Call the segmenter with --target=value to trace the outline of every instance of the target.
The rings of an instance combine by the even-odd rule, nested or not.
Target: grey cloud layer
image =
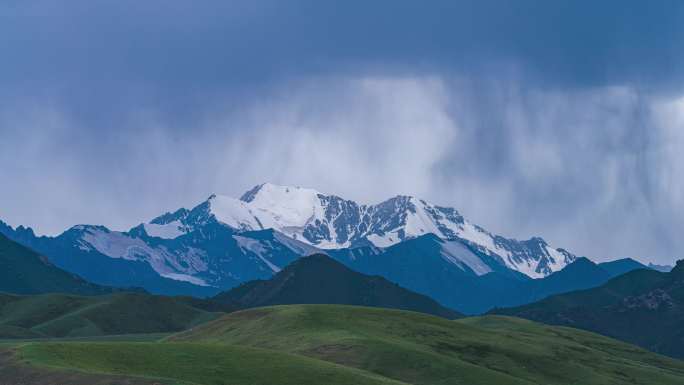
[[[684,69],[684,2],[599,1],[435,1],[428,8],[421,2],[234,1],[62,2],[43,0],[0,4],[0,51],[12,53],[0,60],[0,173],[2,179],[0,219],[35,226],[39,232],[56,233],[75,223],[100,223],[123,229],[165,211],[193,204],[214,192],[236,195],[260,181],[305,185],[363,201],[377,201],[393,194],[413,194],[456,208],[493,231],[522,238],[540,234],[555,244],[599,259],[630,255],[671,263],[684,244],[679,234],[684,216]]]
[[[682,245],[678,235],[684,211],[684,168],[679,149],[684,145],[682,126],[684,99],[663,99],[644,96],[627,87],[600,88],[575,92],[523,91],[514,81],[494,89],[433,76],[390,78],[319,78],[303,82],[284,84],[238,111],[218,109],[204,118],[200,126],[189,126],[182,130],[163,126],[153,112],[137,114],[139,131],[105,132],[84,129],[57,111],[32,110],[10,120],[6,111],[3,126],[24,127],[2,142],[2,164],[11,164],[15,182],[3,190],[4,200],[20,203],[3,207],[3,216],[12,222],[38,225],[41,231],[56,232],[76,222],[105,223],[122,229],[166,210],[195,203],[213,191],[236,195],[260,181],[305,185],[364,201],[376,201],[397,193],[412,194],[444,204],[455,205],[471,218],[495,231],[518,237],[542,235],[557,244],[597,258],[639,256],[669,263]]]

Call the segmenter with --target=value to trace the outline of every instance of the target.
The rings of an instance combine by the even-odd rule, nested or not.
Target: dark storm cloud
[[[681,49],[683,5],[680,1],[603,1],[599,2],[527,0],[519,1],[377,1],[322,1],[146,1],[72,1],[67,4],[57,1],[11,2],[2,6],[2,49],[6,54],[1,65],[3,82],[26,84],[54,83],[74,92],[96,92],[95,88],[102,85],[126,88],[143,84],[153,85],[167,91],[178,89],[207,92],[206,87],[218,89],[248,84],[277,75],[352,70],[360,64],[383,71],[390,62],[403,69],[428,68],[470,70],[496,68],[502,59],[520,62],[524,69],[548,82],[594,84],[622,82],[665,85],[674,79],[681,81],[684,54]]]
[[[680,1],[385,1],[88,1],[12,1],[0,3],[0,155],[2,179],[13,181],[0,190],[0,218],[53,233],[77,222],[101,223],[122,228],[181,205],[189,206],[212,192],[236,194],[261,181],[306,185],[357,199],[375,201],[397,193],[411,193],[458,207],[475,221],[501,233],[519,237],[541,234],[558,245],[598,258],[632,255],[670,263],[684,245],[679,236],[684,216],[684,161],[678,153],[684,144],[684,22],[684,4]]]

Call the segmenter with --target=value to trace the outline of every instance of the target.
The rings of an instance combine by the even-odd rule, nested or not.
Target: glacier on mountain
[[[423,200],[408,196],[398,196],[374,205],[361,204],[332,195],[327,195],[309,188],[282,186],[266,183],[257,186],[247,192],[239,199],[215,195],[191,210],[180,209],[174,214],[168,213],[150,222],[171,225],[176,233],[154,229],[157,234],[180,236],[182,232],[191,232],[212,218],[239,232],[272,229],[288,237],[316,248],[326,250],[358,247],[368,245],[384,248],[427,234],[434,234],[443,239],[465,245],[472,253],[459,253],[462,257],[446,252],[454,263],[467,264],[479,275],[491,271],[491,267],[475,254],[485,254],[508,268],[534,278],[541,278],[561,269],[574,260],[575,256],[564,250],[551,247],[541,238],[519,241],[494,235],[465,219],[455,209],[431,204]]]

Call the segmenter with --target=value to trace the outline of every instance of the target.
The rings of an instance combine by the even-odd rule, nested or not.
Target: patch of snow
[[[547,253],[552,260],[550,258],[548,265],[552,272],[555,272],[563,269],[569,263],[566,260],[566,256],[558,250],[552,247],[547,245],[545,249]]]
[[[210,201],[211,212],[219,221],[236,229],[253,230],[259,230],[263,228],[250,209],[249,204],[233,198],[222,196],[214,196]]]
[[[81,237],[82,241],[89,245],[100,253],[113,258],[132,260],[138,259],[133,251],[137,248],[144,249],[148,248],[147,244],[143,241],[139,239],[129,237],[123,233],[115,232],[106,232],[99,230],[87,229]]]
[[[510,254],[507,250],[501,248],[497,245],[495,243],[492,236],[488,233],[484,231],[467,221],[466,221],[461,225],[457,225],[455,233],[461,238],[480,246],[505,258]]]
[[[78,248],[81,250],[86,251],[90,251],[94,249],[87,243],[82,240],[79,240],[78,243]]]
[[[316,247],[312,246],[308,244],[291,238],[281,233],[276,231],[274,234],[274,238],[281,243],[297,254],[302,255],[309,255],[318,253],[321,251]]]
[[[152,224],[148,223],[143,225],[145,231],[149,236],[154,237],[165,239],[174,239],[186,233],[182,229],[182,224],[178,221],[174,221],[164,225]]]
[[[478,275],[485,275],[493,270],[483,262],[481,258],[480,258],[459,241],[445,241],[442,246],[442,256],[449,261],[457,265],[465,264]]]
[[[508,267],[521,273],[526,275],[531,278],[536,279],[545,277],[545,274],[537,272],[536,270],[540,261],[532,259],[524,259],[521,263],[515,264],[509,258],[504,260]]]
[[[206,256],[204,251],[193,248],[188,248],[179,253],[172,253],[163,246],[152,247],[139,238],[131,237],[124,233],[113,231],[107,231],[97,228],[86,228],[78,242],[81,249],[87,248],[95,250],[108,257],[129,260],[138,260],[147,262],[159,275],[176,273],[190,275],[205,271],[208,264],[203,260]]]
[[[261,241],[254,239],[246,237],[236,235],[232,237],[238,242],[238,246],[242,249],[252,252],[254,254],[275,273],[279,272],[281,269],[263,256],[268,252],[267,248],[263,245]]]
[[[223,196],[214,196],[210,201],[211,213],[221,222],[238,230],[250,230],[273,229],[297,240],[311,244],[303,235],[306,227],[319,221],[326,224],[332,240],[323,240],[315,245],[320,248],[342,248],[350,244],[336,242],[336,233],[334,227],[325,220],[325,208],[321,202],[320,193],[314,190],[297,187],[278,186],[271,184],[265,184],[251,194],[249,202]]]
[[[184,274],[172,273],[161,273],[160,276],[174,280],[187,282],[196,285],[205,287],[210,286],[203,280],[199,278]]]
[[[267,250],[264,246],[260,241],[255,239],[242,236],[234,235],[233,238],[237,241],[238,245],[241,249],[249,251],[258,255],[262,254],[267,252]]]
[[[399,242],[399,238],[398,234],[394,233],[387,233],[383,235],[371,234],[366,237],[373,245],[377,247],[384,248],[391,246]]]
[[[259,254],[257,254],[258,258],[263,262],[271,269],[273,273],[277,273],[281,271],[281,270],[279,267],[272,263],[263,256]]]
[[[264,184],[249,204],[251,208],[255,211],[257,216],[265,227],[286,229],[287,228],[301,228],[314,219],[319,219],[324,217],[324,211],[319,197],[320,193],[315,190],[296,187],[279,186],[271,184]]]
[[[416,208],[416,213],[409,213],[406,219],[406,223],[404,227],[405,234],[410,237],[415,237],[430,233],[437,235],[444,235],[438,228],[431,215],[427,212],[426,208],[427,204],[412,197],[411,202]]]
[[[317,248],[324,249],[336,249],[347,248],[351,246],[350,242],[348,241],[344,243],[339,243],[334,241],[335,238],[331,238],[334,239],[329,241],[327,240],[323,240],[315,244]]]

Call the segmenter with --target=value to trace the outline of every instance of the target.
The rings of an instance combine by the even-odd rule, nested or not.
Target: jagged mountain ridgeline
[[[520,304],[519,300],[497,303],[495,292],[535,279],[549,277],[577,260],[577,256],[563,249],[552,247],[539,237],[521,241],[493,234],[465,219],[456,209],[432,204],[414,197],[398,196],[377,204],[363,204],[306,188],[282,186],[266,183],[250,189],[238,199],[214,194],[191,209],[181,208],[159,216],[124,232],[114,231],[98,225],[77,225],[55,237],[36,236],[32,229],[0,224],[0,232],[48,257],[53,264],[97,284],[118,287],[141,287],[153,293],[210,296],[251,280],[269,278],[293,261],[303,256],[322,252],[363,273],[381,275],[409,289],[431,296],[447,306],[470,313],[485,311],[494,306]],[[484,285],[483,296],[494,298],[486,301],[468,300],[473,290]],[[402,273],[409,270],[415,273],[410,277]],[[428,283],[417,277],[432,277]],[[454,287],[454,278],[460,283]]]

